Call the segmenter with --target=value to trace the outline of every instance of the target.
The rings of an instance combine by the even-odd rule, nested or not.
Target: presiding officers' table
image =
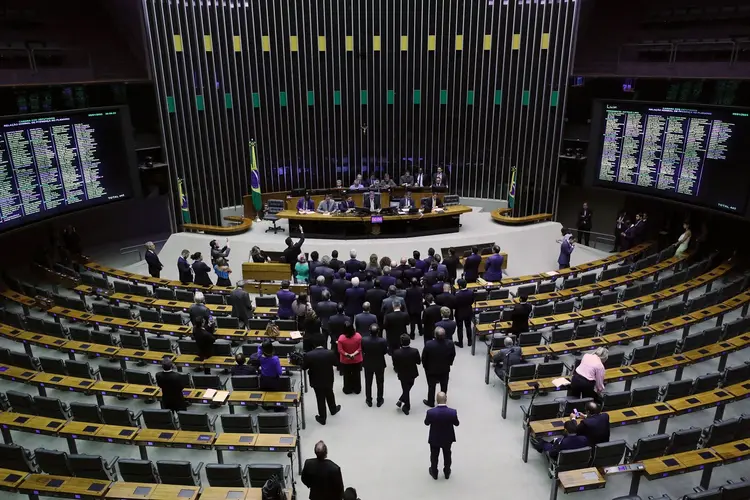
[[[340,238],[344,239],[382,237],[386,238],[405,237],[440,234],[459,231],[459,218],[461,214],[472,212],[471,208],[463,205],[447,206],[443,211],[427,213],[387,215],[375,214],[365,216],[349,214],[327,214],[313,213],[301,214],[293,210],[283,210],[276,215],[280,218],[288,219],[292,236],[300,237],[300,225],[304,231],[305,236],[327,238]]]

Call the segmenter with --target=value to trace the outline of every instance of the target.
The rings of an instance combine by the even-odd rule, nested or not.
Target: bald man
[[[456,440],[454,427],[459,426],[459,421],[457,415],[457,411],[447,406],[447,396],[445,392],[439,392],[436,397],[437,407],[431,409],[426,412],[425,425],[430,427],[428,442],[430,446],[430,464],[429,473],[436,481],[438,477],[438,471],[437,466],[441,449],[443,453],[444,466],[443,470],[446,479],[450,479],[452,462],[451,447]]]
[[[306,459],[301,475],[301,481],[310,489],[309,500],[340,500],[344,493],[343,481],[340,467],[332,461],[327,458],[328,449],[325,443],[321,440],[316,443],[314,448],[315,458]]]

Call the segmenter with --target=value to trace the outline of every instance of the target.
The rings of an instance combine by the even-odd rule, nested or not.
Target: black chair
[[[116,280],[113,280],[112,285],[113,283],[114,291],[117,293],[130,294],[130,283],[125,282]]]
[[[50,358],[39,356],[39,360],[41,367],[44,372],[66,376],[67,372],[65,365],[65,363],[62,359]]]
[[[161,482],[158,472],[155,466],[152,462],[147,460],[121,459],[118,463],[119,474],[123,481],[129,482],[140,483],[157,484]]]
[[[149,386],[155,386],[156,384],[154,376],[151,372],[140,371],[132,369],[126,369],[125,372],[125,378],[129,384],[135,384]]]
[[[657,348],[656,344],[652,344],[647,346],[642,346],[634,348],[631,355],[629,360],[629,364],[635,364],[653,360],[655,357]]]
[[[71,340],[82,342],[90,342],[90,333],[89,329],[84,327],[78,326],[70,326],[68,329],[70,336]]]
[[[603,332],[605,334],[618,332],[623,330],[625,325],[623,317],[614,319],[605,320]]]
[[[712,374],[707,374],[696,377],[694,382],[693,389],[693,394],[704,392],[716,389],[721,381],[722,374],[718,373],[710,373]]]
[[[701,348],[704,344],[703,339],[704,339],[703,332],[698,332],[689,335],[684,338],[680,343],[679,352],[683,353],[686,352]]]
[[[231,376],[232,389],[235,391],[254,391],[259,389],[259,377],[256,375],[246,375],[242,376]]]
[[[599,281],[604,281],[616,278],[618,274],[618,271],[616,267],[612,267],[602,271],[599,275]]]
[[[739,482],[722,486],[721,488],[722,492],[721,500],[747,500],[750,496],[750,481],[744,480]]]
[[[180,339],[177,343],[180,354],[184,354],[197,355],[198,351],[197,345],[195,341],[191,339]]]
[[[723,327],[714,327],[704,330],[703,331],[703,346],[706,346],[718,343],[722,337],[723,331]]]
[[[726,443],[734,440],[740,427],[740,422],[739,418],[732,418],[721,421],[715,422],[706,430],[701,443],[703,448],[708,448]]]
[[[602,307],[613,304],[617,303],[619,296],[619,292],[615,291],[611,291],[609,292],[605,292],[601,294],[599,306]]]
[[[257,297],[255,300],[256,307],[277,307],[277,296],[266,296],[264,297]],[[267,320],[264,322],[267,323]]]
[[[149,350],[154,351],[166,353],[172,353],[175,351],[173,342],[168,338],[164,338],[153,336],[147,336],[147,346]]]
[[[109,304],[93,303],[92,306],[92,310],[93,314],[107,316],[112,316],[112,312],[111,308]]]
[[[673,318],[681,315],[684,313],[685,305],[684,303],[680,302],[681,303],[671,304],[669,307],[668,314],[668,318]]]
[[[489,292],[488,299],[490,300],[494,300],[505,299],[509,298],[509,291],[510,290],[501,288],[502,289],[498,289],[490,290]]]
[[[247,474],[247,465],[244,469],[240,464],[208,464],[205,468],[206,475],[210,486],[215,487],[221,487],[242,488],[247,487],[249,482]]]
[[[157,461],[156,465],[158,473],[161,478],[163,483],[168,484],[173,484],[191,486],[201,486],[200,475],[200,471],[203,467],[203,462],[199,463],[195,470],[193,469],[190,462],[186,461],[173,461]]]
[[[571,278],[564,279],[562,285],[562,289],[568,289],[577,287],[581,285],[581,281],[582,281],[580,277],[569,277]]]
[[[67,453],[56,450],[51,450],[43,448],[37,448],[34,452],[36,461],[40,469],[47,474],[63,476],[73,476],[75,475],[71,467]]]
[[[220,416],[223,433],[240,433],[251,434],[255,432],[255,430],[251,414],[237,415],[223,414]]]
[[[108,332],[94,330],[90,332],[90,336],[92,343],[100,344],[110,346],[118,346],[118,341],[116,337],[112,333]]]
[[[616,368],[622,366],[624,361],[625,355],[625,351],[610,353],[607,360],[604,364],[605,369]]]
[[[617,268],[617,273],[618,277],[626,276],[627,275],[631,272],[632,268],[632,267],[628,265],[624,265]]]
[[[593,453],[593,457],[590,466],[599,468],[617,465],[620,464],[624,456],[627,446],[625,440],[617,440],[604,443],[600,443],[594,446]]]
[[[162,322],[166,324],[179,325],[183,325],[185,322],[183,316],[179,313],[170,312],[166,311],[161,311],[161,318]]]
[[[222,381],[220,377],[216,375],[194,374],[192,378],[195,389],[207,389],[224,390],[226,387],[226,380]]]
[[[107,366],[105,365],[100,365],[99,375],[102,381],[112,382],[127,383],[124,370],[118,366],[118,367]]]
[[[132,319],[132,314],[130,308],[121,306],[111,306],[112,316],[119,318],[128,320]]]
[[[67,404],[58,399],[39,396],[34,396],[33,400],[37,415],[49,418],[64,420],[68,420],[70,416],[70,410]]]
[[[547,362],[545,363],[540,363],[537,365],[536,378],[540,379],[542,378],[559,377],[562,375],[564,368],[564,362]]]
[[[572,340],[575,330],[572,326],[568,326],[570,327],[564,328],[554,329],[549,332],[549,336],[547,339],[548,343],[553,343],[566,342]]]
[[[667,448],[670,442],[670,436],[666,434],[658,434],[638,439],[630,452],[628,456],[628,463],[636,463],[645,460],[658,457],[664,455]]]
[[[527,332],[519,334],[518,339],[518,345],[521,347],[537,346],[540,345],[542,338],[542,332]]]
[[[275,475],[283,484],[284,482],[285,484],[289,468],[279,464],[250,464],[247,469],[249,482],[249,486],[252,488],[262,488],[266,481]]]
[[[108,462],[104,460],[101,456],[88,455],[82,454],[70,454],[68,459],[75,476],[80,477],[109,481],[117,481],[117,474],[115,469],[115,465],[120,457],[115,457],[112,461]]]
[[[142,413],[143,420],[147,428],[155,429],[176,430],[180,429],[178,421],[174,417],[171,410],[159,409],[154,410],[143,410]]]
[[[668,443],[667,447],[664,452],[666,454],[673,454],[680,453],[697,449],[699,443],[701,438],[702,430],[701,428],[692,427],[688,429],[683,429],[673,432]]]
[[[575,306],[575,299],[569,299],[571,300],[556,302],[554,306],[554,310],[555,314],[559,314],[568,313],[572,312]]]
[[[173,289],[159,287],[154,289],[154,294],[157,299],[168,300],[172,301],[176,300],[175,293]]]
[[[521,405],[521,409],[524,414],[524,421],[527,422],[542,420],[546,420],[558,417],[560,408],[560,404],[558,401],[544,402],[536,401],[527,409]]]
[[[16,444],[0,444],[0,469],[6,469],[31,473],[38,473],[39,469],[36,463],[34,454],[22,447]]]
[[[228,357],[233,356],[232,350],[232,346],[230,341],[223,340],[219,340],[214,343],[213,349],[213,356],[223,356]]]
[[[40,365],[37,359],[27,354],[14,351],[9,351],[9,364],[10,364],[16,367],[22,368],[33,371],[39,371]]]
[[[524,363],[511,366],[508,372],[507,382],[530,380],[534,378],[536,370],[536,364],[530,363]],[[506,373],[504,369],[498,373],[498,366],[495,371],[499,378],[503,379],[504,381]]]
[[[554,308],[554,303],[548,303],[546,304],[533,306],[533,317],[537,318],[552,315]]]
[[[161,323],[162,319],[159,310],[139,309],[138,313],[140,317],[141,321],[145,322],[156,323]]]
[[[150,295],[149,289],[147,286],[139,284],[131,284],[130,288],[130,292],[131,294],[140,296],[147,297]]]
[[[581,301],[581,309],[591,309],[599,306],[601,298],[599,295],[591,295],[593,296],[584,297]]]
[[[632,390],[632,395],[629,407],[630,406],[640,406],[655,403],[659,396],[660,387],[657,384],[652,386],[641,387]]]
[[[104,422],[98,405],[89,403],[71,402],[69,408],[72,415],[72,419],[76,421],[103,424]]]
[[[177,301],[193,303],[194,299],[194,292],[187,290],[175,289],[175,296]]]
[[[220,317],[216,317],[216,324],[218,328],[240,329],[240,325],[239,318],[229,316],[225,317],[218,316]]]
[[[576,328],[575,339],[581,339],[592,338],[596,336],[598,332],[598,325],[595,323],[580,323]]]
[[[663,306],[656,308],[652,309],[649,315],[648,324],[654,324],[666,320],[668,316],[669,306]]]
[[[142,335],[136,334],[120,333],[119,338],[120,343],[123,348],[130,348],[138,350],[145,350],[146,346],[143,337],[140,336]]]
[[[206,304],[220,305],[224,305],[224,298],[222,294],[215,294],[208,293],[204,294]]]
[[[214,432],[215,426],[215,422],[218,416],[215,415],[211,417],[205,413],[185,411],[178,411],[177,416],[180,429],[185,431],[198,432]]]
[[[141,412],[134,414],[129,408],[108,405],[104,405],[100,407],[102,419],[106,425],[114,425],[124,427],[140,427],[140,422]]]
[[[274,434],[291,434],[289,417],[287,413],[262,413],[257,416],[258,433]]]
[[[633,299],[641,295],[641,285],[631,286],[626,288],[622,293],[621,298],[622,301]]]
[[[745,363],[737,366],[726,368],[723,375],[721,386],[725,387],[750,380],[750,364]]]
[[[594,272],[590,272],[585,274],[580,275],[581,282],[580,280],[580,285],[586,285],[593,284],[596,282],[598,274],[595,270]]]
[[[10,405],[14,412],[35,415],[37,414],[37,410],[34,404],[33,398],[30,394],[13,390],[7,390],[6,396]]]
[[[478,324],[490,324],[500,320],[502,315],[502,310],[497,310],[495,311],[483,311],[478,314]]]
[[[602,402],[602,412],[611,411],[626,408],[630,405],[631,391],[618,391],[614,392],[606,392],[602,394],[603,401]]]
[[[559,472],[574,470],[588,467],[588,466],[591,461],[592,451],[591,447],[585,447],[571,450],[563,450],[559,452],[556,461],[554,461],[548,456],[550,463],[549,473],[551,477],[555,478]]]
[[[254,330],[265,331],[270,320],[259,318],[250,318],[246,325],[248,330]],[[276,307],[276,297],[272,297],[274,306],[271,307]],[[256,300],[256,304],[262,298],[269,298],[267,297],[257,297]],[[257,305],[260,306],[260,304]]]
[[[556,284],[553,280],[549,282],[539,283],[537,286],[537,293],[541,294],[544,293],[550,293],[555,291],[556,289]]]
[[[625,329],[630,329],[639,328],[643,326],[645,321],[645,314],[643,313],[638,314],[628,315],[624,316],[625,322]]]
[[[40,333],[43,333],[44,329],[44,320],[45,319],[31,316],[26,316],[25,318],[26,328],[27,330]]]
[[[272,222],[272,226],[266,228],[266,232],[273,231],[275,235],[279,231],[284,231],[284,228],[276,225],[277,221],[279,220],[278,213],[285,209],[285,200],[269,199],[263,212],[263,220]]]
[[[523,285],[518,287],[515,295],[518,297],[528,297],[529,295],[533,295],[536,291],[536,284],[532,284],[528,285]]]
[[[67,338],[65,330],[62,324],[53,321],[43,320],[42,323],[43,328],[42,331],[44,334],[59,338]]]
[[[750,332],[750,316],[746,316],[726,324],[725,334],[725,338],[728,339],[733,338],[747,332]]]
[[[678,381],[672,381],[666,384],[666,385],[660,400],[664,402],[689,396],[691,392],[693,384],[693,379],[685,379]]]
[[[585,413],[585,408],[588,403],[594,400],[591,398],[580,398],[576,399],[568,399],[563,402],[561,411],[560,416],[564,417],[569,415],[576,410],[581,413]]]
[[[656,359],[660,358],[674,355],[676,351],[678,343],[677,339],[656,343],[656,353],[654,357]]]

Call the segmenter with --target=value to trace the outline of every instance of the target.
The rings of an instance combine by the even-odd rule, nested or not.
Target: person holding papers
[[[338,208],[337,204],[333,199],[330,193],[325,195],[325,199],[321,201],[316,212],[321,213],[334,213],[338,212]]]
[[[351,195],[347,196],[346,200],[341,202],[339,205],[339,210],[342,212],[346,212],[347,210],[355,208],[356,206]]]
[[[411,192],[410,191],[406,191],[405,196],[399,203],[399,209],[408,211],[411,208],[415,206],[413,201]]]
[[[304,197],[299,199],[297,203],[297,211],[300,212],[304,211],[311,212],[315,211],[314,201],[311,198],[310,193],[305,193]]]

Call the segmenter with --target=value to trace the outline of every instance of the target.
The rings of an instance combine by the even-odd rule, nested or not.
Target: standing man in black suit
[[[474,291],[467,288],[466,280],[460,279],[457,281],[459,289],[454,296],[455,316],[457,327],[457,345],[463,348],[463,333],[465,327],[468,347],[472,345],[472,325],[473,313]]]
[[[436,327],[439,327],[444,329],[446,333],[446,339],[457,344],[453,340],[453,336],[456,330],[456,323],[451,317],[451,311],[448,307],[442,306],[440,310],[441,316],[441,320],[436,323]],[[463,348],[463,345],[459,346]]]
[[[329,322],[330,318],[337,313],[337,304],[330,299],[330,292],[326,290],[321,293],[321,301],[318,302],[314,308],[316,314],[320,320],[323,333],[326,336],[332,336],[330,331]]]
[[[531,305],[527,303],[527,296],[522,296],[519,298],[520,303],[516,304],[513,309],[511,315],[511,333],[517,336],[521,333],[528,332],[529,330],[529,317],[532,310]]]
[[[288,263],[290,267],[290,273],[294,276],[294,268],[297,262],[297,258],[302,252],[301,247],[305,241],[302,226],[299,226],[299,229],[301,237],[295,244],[290,236],[285,239],[285,243],[287,246],[283,251],[284,262]],[[212,259],[213,261],[213,254]]]
[[[229,294],[229,302],[232,306],[232,316],[237,317],[242,322],[243,326],[247,327],[248,322],[253,312],[253,305],[249,295],[243,288],[238,281],[236,288]]]
[[[447,392],[450,370],[456,355],[455,347],[452,341],[446,340],[446,333],[444,329],[440,327],[435,327],[435,338],[426,343],[422,353],[422,359],[428,386],[428,390],[427,399],[423,400],[424,404],[430,407],[434,407],[435,403],[435,394],[436,386],[439,382],[441,392]]]
[[[350,252],[350,259],[344,263],[344,267],[347,273],[353,274],[359,271],[360,267],[361,261],[357,260],[357,251],[353,249]]]
[[[457,268],[459,264],[459,260],[456,254],[456,250],[453,248],[449,248],[449,256],[443,260],[443,265],[447,268],[448,274],[448,278],[451,284],[455,283],[457,276]]]
[[[471,254],[465,259],[463,267],[464,277],[468,283],[476,282],[479,276],[479,270],[482,260],[478,247],[474,246],[471,250]]]
[[[343,303],[339,303],[337,306],[337,312],[328,319],[328,327],[331,338],[331,350],[337,353],[337,341],[340,335],[345,333],[347,323],[352,324],[352,318],[346,315]]]
[[[415,332],[418,328],[420,336],[423,335],[421,318],[424,305],[424,296],[423,291],[416,278],[412,278],[410,284],[411,286],[406,290],[405,297],[406,307],[410,317],[410,336],[412,340],[415,338]]]
[[[313,308],[315,307],[317,303],[321,301],[322,292],[329,289],[325,286],[325,276],[319,275],[315,280],[315,284],[310,285],[309,288],[310,302]]]
[[[386,366],[386,356],[388,352],[388,342],[380,336],[380,330],[377,324],[372,323],[369,328],[369,335],[363,337],[361,345],[365,380],[365,384],[366,404],[372,408],[372,385],[373,377],[375,378],[377,387],[377,397],[376,401],[377,407],[381,407],[384,401],[383,395],[384,383],[384,373]]]
[[[374,288],[368,289],[365,294],[365,301],[370,303],[370,309],[372,313],[376,315],[379,324],[383,324],[383,319],[382,304],[387,295],[386,290],[382,289],[380,282],[380,278],[376,278],[374,281]]]
[[[155,247],[154,243],[150,241],[146,243],[145,261],[146,260],[148,267],[148,271],[151,276],[155,278],[160,278],[160,272],[163,266],[160,260],[155,252]]]
[[[326,349],[321,345],[318,346],[304,355],[302,365],[302,369],[308,371],[309,384],[314,390],[319,414],[315,416],[315,420],[321,425],[325,425],[327,419],[326,404],[332,416],[338,413],[341,409],[341,405],[336,405],[335,396],[333,391],[334,377],[334,365],[337,365],[338,355],[332,350]]]
[[[331,253],[331,258],[329,262],[329,267],[335,271],[333,272],[337,272],[340,268],[344,267],[344,263],[340,260],[338,258],[338,251],[334,249]]]
[[[332,295],[332,300],[338,303],[344,302],[346,294],[346,290],[352,287],[352,283],[346,279],[346,270],[342,268],[338,270],[338,274],[335,276],[330,288]]]
[[[588,246],[590,238],[590,233],[592,226],[592,213],[588,206],[589,205],[584,201],[582,208],[578,216],[578,235],[577,240],[584,244]]]
[[[162,392],[161,404],[163,409],[171,410],[175,412],[187,410],[187,404],[182,393],[185,388],[182,376],[173,370],[173,364],[170,358],[166,357],[162,359],[162,372],[156,374],[156,381]]]
[[[393,303],[393,311],[385,314],[383,327],[386,331],[386,336],[390,353],[392,354],[395,350],[399,348],[399,340],[402,335],[407,333],[407,327],[411,321],[408,313],[402,310],[402,303],[397,301]]]
[[[426,342],[434,338],[434,332],[437,322],[441,320],[440,305],[436,304],[432,295],[428,293],[424,295],[425,301],[425,308],[422,314],[422,322],[425,341]]]
[[[325,443],[321,440],[315,444],[314,450],[316,457],[312,458],[306,460],[301,473],[301,481],[310,489],[309,500],[338,500],[342,498],[344,493],[344,486],[340,467],[332,461],[327,458],[328,449]]]
[[[408,415],[410,410],[410,391],[413,386],[415,380],[418,376],[418,372],[417,365],[421,365],[421,359],[418,349],[410,347],[410,337],[405,334],[400,337],[400,348],[393,352],[392,357],[393,366],[396,372],[402,388],[402,394],[396,404],[401,408],[404,414]]]
[[[440,452],[442,449],[444,464],[444,474],[446,479],[450,479],[452,462],[451,447],[456,440],[454,427],[459,426],[459,421],[457,415],[457,411],[447,406],[447,397],[446,393],[441,391],[437,395],[437,407],[426,411],[425,425],[430,427],[428,442],[431,450],[430,457],[431,464],[429,470],[430,474],[436,481],[438,476],[437,466]]]

